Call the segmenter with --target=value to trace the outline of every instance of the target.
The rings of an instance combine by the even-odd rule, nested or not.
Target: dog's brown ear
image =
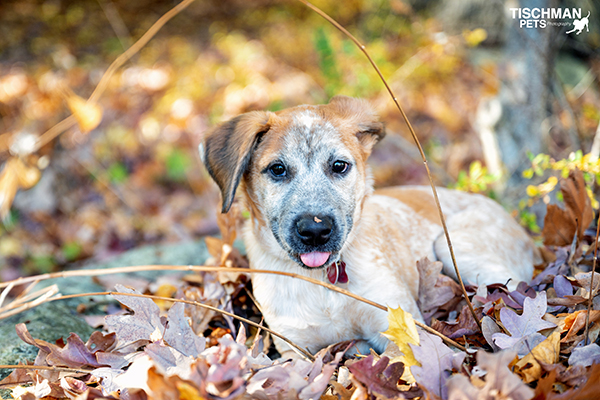
[[[357,129],[356,135],[364,149],[367,156],[369,155],[373,147],[377,142],[385,137],[385,129],[384,124],[380,122],[378,117],[371,103],[366,100],[343,96],[336,96],[331,99],[329,104],[340,117],[355,124]]]
[[[275,114],[268,112],[253,111],[236,117],[222,124],[205,135],[199,149],[201,157],[209,173],[218,185],[222,195],[222,213],[228,212],[234,199],[236,190],[243,175],[249,165],[252,153],[264,133],[270,129],[269,119]]]

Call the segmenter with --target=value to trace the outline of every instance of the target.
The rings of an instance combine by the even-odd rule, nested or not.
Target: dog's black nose
[[[332,218],[328,216],[315,216],[305,215],[298,220],[296,224],[298,236],[303,244],[313,246],[323,245],[329,241],[332,232],[333,224]]]

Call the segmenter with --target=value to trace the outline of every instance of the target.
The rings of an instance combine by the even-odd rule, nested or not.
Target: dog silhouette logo
[[[585,27],[587,33],[588,31],[589,33],[589,20],[590,12],[589,10],[587,16],[580,19],[581,20],[574,19],[573,24],[574,28],[571,30],[566,32],[566,34],[570,34],[571,33],[577,31],[576,33],[578,36],[582,32]]]

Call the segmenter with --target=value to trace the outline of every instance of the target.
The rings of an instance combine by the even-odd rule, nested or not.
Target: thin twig
[[[114,72],[126,62],[144,46],[148,43],[148,42],[162,27],[168,21],[190,5],[195,0],[183,0],[176,6],[160,17],[144,35],[139,39],[126,51],[119,56],[109,67],[102,77],[100,81],[91,95],[88,102],[96,102],[105,90]]]
[[[49,279],[85,276],[97,276],[121,273],[128,273],[146,271],[184,271],[207,272],[216,272],[220,271],[245,273],[254,274],[270,274],[286,276],[306,281],[332,290],[387,312],[387,307],[341,288],[321,281],[298,274],[288,272],[264,270],[241,268],[232,268],[216,266],[183,266],[161,265],[147,265],[145,266],[137,266],[106,269],[97,269],[69,271],[52,273],[29,277],[22,277],[12,281],[0,282],[0,289],[11,284],[15,286],[37,280],[41,281]],[[464,347],[453,340],[438,332],[432,328],[422,323],[415,321],[418,326],[430,333],[439,337],[447,343],[463,351],[466,351]],[[4,315],[0,315],[0,320],[6,317]]]
[[[177,5],[162,16],[153,24],[147,32],[130,47],[116,59],[112,63],[103,75],[100,81],[87,101],[89,103],[96,103],[107,87],[110,80],[115,72],[144,46],[149,42],[162,26],[184,9],[188,7],[194,0],[183,0]],[[34,148],[34,152],[53,140],[58,136],[68,129],[78,124],[74,115],[70,115],[52,127],[39,137]]]
[[[329,22],[354,42],[365,55],[379,76],[402,116],[419,151],[424,164],[437,208],[448,246],[453,265],[464,297],[476,323],[481,331],[481,323],[477,317],[473,305],[469,299],[462,279],[459,271],[450,237],[435,186],[423,149],[409,120],[397,98],[388,84],[380,70],[367,51],[365,46],[341,25],[327,14],[306,0],[298,0],[310,8]]]
[[[594,256],[591,275],[590,282],[590,286],[588,304],[586,318],[585,330],[584,335],[584,345],[587,345],[589,341],[589,319],[593,304],[593,291],[594,287],[593,285],[596,266],[597,259],[598,241],[600,233],[600,214],[597,223],[597,228],[594,246]]]
[[[19,365],[0,365],[0,369],[25,369],[46,370],[64,372],[78,373],[82,373],[89,374],[95,370],[77,369],[70,368],[64,367],[49,366],[35,365],[27,365],[21,364]]]

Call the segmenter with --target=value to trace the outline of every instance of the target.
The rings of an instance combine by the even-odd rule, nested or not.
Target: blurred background
[[[276,110],[305,103],[322,103],[338,93],[373,100],[389,133],[370,159],[377,186],[428,183],[424,167],[402,118],[366,58],[351,41],[300,2],[271,0],[197,0],[166,24],[145,47],[116,71],[96,105],[87,108],[76,101],[88,98],[111,63],[178,2],[149,0],[3,0],[0,4],[0,160],[4,165],[0,178],[0,211],[4,215],[0,235],[0,279],[4,281],[21,275],[55,271],[90,257],[102,259],[143,244],[187,241],[217,232],[216,215],[220,195],[199,161],[196,147],[207,129],[242,112],[259,109]],[[600,97],[598,79],[600,72],[600,8],[596,1],[502,0],[319,0],[314,3],[342,24],[366,45],[405,109],[423,145],[437,184],[494,196],[535,232],[535,211],[525,203],[530,176],[525,172],[531,165],[529,154],[546,153],[557,159],[600,153]],[[509,8],[560,7],[590,12],[588,32],[566,34],[574,18],[562,18],[569,25],[522,29]],[[40,136],[74,111],[80,122],[37,150]]]

